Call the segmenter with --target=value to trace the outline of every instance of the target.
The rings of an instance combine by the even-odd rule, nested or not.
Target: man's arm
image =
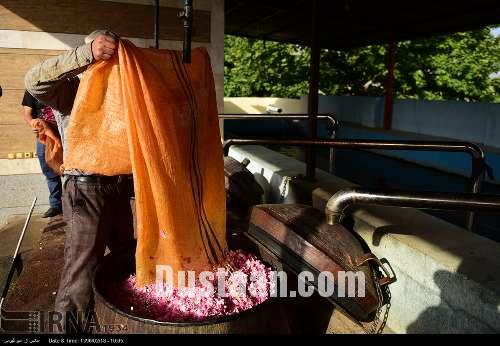
[[[27,124],[31,126],[31,121],[35,118],[33,115],[33,110],[32,108],[27,106],[23,106],[22,115],[23,119]]]
[[[38,116],[35,114],[35,110],[38,101],[26,91],[25,92],[21,104],[23,108],[22,111],[22,116],[24,121],[32,128],[35,133],[37,133],[37,132],[32,126],[32,120],[36,118]]]
[[[92,63],[93,59],[91,47],[90,43],[66,52],[58,56],[44,61],[32,67],[25,76],[25,86],[27,91],[33,96],[44,103],[51,106],[64,114],[70,114],[78,86],[78,80],[74,78],[86,69],[88,65]]]
[[[39,100],[64,114],[69,114],[72,108],[74,99],[77,91],[79,82],[76,77],[80,73],[81,73],[92,63],[96,61],[109,59],[114,53],[116,46],[116,41],[112,36],[104,34],[99,36],[91,42],[82,46],[76,48],[56,57],[44,61],[31,68],[26,75],[25,80],[25,87],[28,92]]]

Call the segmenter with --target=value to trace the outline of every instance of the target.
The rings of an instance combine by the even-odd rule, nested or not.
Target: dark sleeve
[[[27,91],[25,91],[23,99],[21,104],[23,105],[21,106],[26,106],[36,110],[38,101]]]

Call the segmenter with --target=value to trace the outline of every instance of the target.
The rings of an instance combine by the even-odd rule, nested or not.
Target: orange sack
[[[223,155],[220,138],[214,85],[209,56],[205,48],[197,48],[192,51],[192,64],[182,64],[182,53],[178,51],[136,48],[130,41],[120,40],[117,54],[110,60],[98,62],[84,73],[76,97],[67,134],[68,146],[64,164],[65,169],[78,169],[96,174],[113,175],[133,173],[136,202],[137,229],[136,272],[139,286],[156,280],[156,265],[171,265],[175,281],[177,270],[208,271],[220,262],[226,249]]]
[[[63,162],[63,150],[61,141],[56,131],[46,122],[38,118],[31,121],[31,127],[37,131],[37,136],[40,142],[45,145],[45,160],[48,166],[57,174],[61,175],[61,166]]]

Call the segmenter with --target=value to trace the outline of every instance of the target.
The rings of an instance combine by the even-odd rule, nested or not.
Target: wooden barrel
[[[98,320],[101,333],[125,333],[129,334],[142,333],[167,334],[270,334],[289,334],[290,330],[286,312],[284,300],[279,298],[271,298],[262,304],[241,313],[229,316],[207,320],[200,322],[182,322],[178,323],[157,321],[132,315],[118,308],[109,297],[114,293],[109,290],[110,284],[122,281],[135,272],[135,248],[119,254],[106,256],[95,272],[93,283],[95,299],[95,310]]]

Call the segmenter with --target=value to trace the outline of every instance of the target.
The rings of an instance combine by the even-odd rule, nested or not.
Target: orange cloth
[[[175,277],[178,270],[193,270],[197,272],[209,269],[220,262],[226,249],[223,156],[220,138],[214,85],[209,56],[205,48],[193,49],[191,64],[182,64],[182,53],[178,51],[136,48],[130,41],[120,40],[117,54],[110,60],[96,63],[84,73],[79,87],[67,132],[68,150],[65,159],[65,169],[77,169],[104,175],[112,175],[133,173],[136,199],[137,229],[136,271],[138,285],[155,282],[157,265],[172,265]]]
[[[51,126],[46,122],[41,119],[36,118],[31,121],[31,127],[38,132],[37,136],[40,142],[45,145],[45,160],[49,167],[57,174],[61,175],[61,167],[63,160],[63,150],[61,141],[57,132],[53,130]]]

